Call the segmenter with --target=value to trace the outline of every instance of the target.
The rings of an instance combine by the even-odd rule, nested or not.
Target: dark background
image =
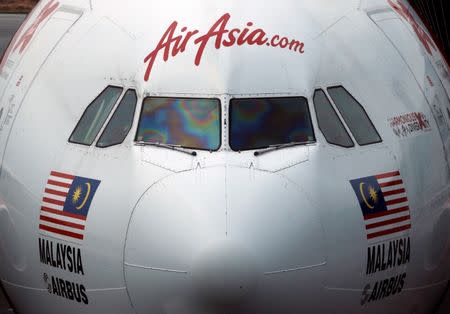
[[[450,23],[449,19],[450,15],[450,0],[409,0],[409,2],[414,8],[425,24],[432,35],[435,41],[445,55],[448,64],[450,64]]]
[[[38,1],[39,0],[0,0],[0,12],[8,12],[21,13],[25,13],[31,10]]]

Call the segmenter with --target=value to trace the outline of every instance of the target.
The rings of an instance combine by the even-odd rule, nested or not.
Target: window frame
[[[318,87],[314,89],[314,92],[312,96],[312,101],[314,109],[314,111],[317,122],[318,129],[320,130],[324,138],[327,143],[335,146],[340,147],[347,149],[354,148],[355,146],[355,141],[356,141],[353,137],[348,127],[343,120],[343,118],[337,108],[335,108],[335,105],[330,98],[325,89],[327,88]],[[322,91],[329,103],[337,119],[340,123],[348,136],[352,144],[351,146],[347,146],[336,144],[338,143],[333,143],[328,140],[320,125],[320,122],[318,116],[318,112],[316,106],[315,98],[316,94],[318,91]]]
[[[362,147],[365,146],[377,144],[383,142],[383,138],[382,138],[374,124],[363,105],[357,100],[349,90],[342,85],[331,85],[333,86],[328,86],[326,89],[326,93],[329,98],[337,109],[342,118],[342,122],[346,125],[350,133],[357,144]],[[336,104],[334,100],[329,93],[329,89],[338,88],[340,87],[343,88],[347,93],[360,107],[364,113],[375,132],[378,136],[380,140],[363,144],[360,144],[348,125],[348,124],[339,108]]]
[[[111,112],[102,128],[97,135],[95,142],[95,147],[102,149],[123,144],[123,143],[129,135],[132,129],[135,122],[136,113],[139,101],[139,98],[137,92],[135,88],[129,88],[125,89],[124,87],[124,90],[117,102],[111,111]],[[121,142],[105,146],[98,146],[98,142],[105,132],[109,124],[113,118],[126,95],[129,91],[134,91],[136,97],[136,101],[134,107],[134,111],[132,121],[129,129],[127,133]]]
[[[291,96],[276,96],[272,97],[268,96],[262,97],[255,96],[247,97],[233,97],[228,100],[228,132],[227,136],[228,142],[228,147],[234,152],[239,152],[250,151],[261,150],[267,147],[254,148],[243,150],[235,150],[232,148],[231,141],[232,120],[231,109],[232,105],[232,101],[236,100],[249,99],[298,99],[303,98],[306,102],[306,107],[308,111],[309,119],[314,140],[310,142],[303,144],[298,144],[298,146],[309,145],[314,144],[312,143],[317,143],[317,139],[313,122],[312,117],[310,105],[307,97],[303,96],[295,96],[289,95]],[[281,142],[280,145],[284,145]],[[273,144],[276,145],[278,144]]]
[[[106,87],[102,89],[100,93],[86,106],[83,112],[79,118],[78,117],[78,121],[76,125],[73,129],[68,139],[68,142],[72,144],[82,145],[83,146],[90,147],[95,143],[96,143],[99,137],[99,135],[104,129],[106,124],[109,122],[111,114],[117,106],[117,105],[121,100],[123,97],[125,88],[121,86],[115,85],[107,85]],[[71,139],[78,127],[87,111],[92,104],[95,103],[106,90],[106,89],[110,87],[119,88],[121,89],[119,96],[114,104],[111,108],[111,109],[101,127],[97,133],[93,140],[90,144],[88,144],[72,141]]]
[[[138,122],[134,138],[134,142],[135,144],[140,141],[137,138],[141,123],[141,119],[142,113],[144,109],[144,104],[146,100],[150,98],[155,99],[177,99],[200,100],[215,100],[218,102],[218,106],[219,134],[219,141],[218,146],[215,150],[209,149],[197,148],[181,146],[180,149],[185,149],[199,151],[216,152],[220,150],[223,146],[222,135],[222,102],[220,98],[216,97],[189,97],[185,96],[181,97],[173,96],[160,96],[162,95],[154,96],[148,95],[142,98],[141,106],[138,117],[137,116]],[[152,142],[149,142],[151,146]]]

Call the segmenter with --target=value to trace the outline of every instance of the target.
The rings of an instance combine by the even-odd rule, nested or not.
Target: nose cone
[[[202,314],[229,313],[300,313],[305,305],[320,299],[324,260],[321,224],[317,212],[299,187],[276,174],[232,167],[216,167],[176,174],[155,184],[146,191],[137,204],[130,220],[124,255],[126,284],[133,305],[138,313]],[[299,303],[299,295],[306,299]]]
[[[248,294],[249,296],[257,284],[260,273],[259,269],[254,257],[249,254],[248,251],[231,241],[224,239],[224,240],[210,245],[195,258],[192,265],[192,276],[193,292],[200,303],[204,303],[213,307],[221,307],[237,305],[243,301]]]

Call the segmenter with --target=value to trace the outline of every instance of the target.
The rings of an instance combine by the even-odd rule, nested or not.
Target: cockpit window
[[[144,100],[137,133],[136,138],[137,142],[176,145],[185,148],[189,148],[203,150],[215,150],[219,149],[221,140],[220,109],[220,101],[217,99],[148,97]]]
[[[359,145],[366,145],[381,142],[382,140],[363,107],[361,105],[345,88],[341,86],[328,88],[328,92],[342,116],[345,122]]]
[[[315,91],[313,100],[319,127],[327,141],[332,144],[344,147],[353,147],[354,144],[334,109],[332,105],[325,94],[323,90],[319,89]]]
[[[69,142],[86,145],[91,145],[108,117],[112,109],[122,92],[123,88],[112,86],[108,86],[86,109],[70,137]]]
[[[287,97],[285,98],[254,98],[232,99],[230,103],[230,146],[235,151],[251,150],[265,148],[272,146],[293,143],[308,143],[315,141],[315,137],[312,125],[308,106],[306,98],[300,97]]]
[[[98,141],[96,146],[102,148],[120,144],[124,141],[132,125],[136,106],[137,98],[135,90],[129,89],[125,94],[125,95],[120,102],[110,121],[109,122]]]

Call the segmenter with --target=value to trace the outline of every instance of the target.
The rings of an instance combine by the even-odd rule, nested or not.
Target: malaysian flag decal
[[[99,180],[90,179],[60,172],[52,171],[46,184],[40,213],[39,228],[41,234],[52,236],[62,240],[79,242],[83,240],[86,222],[90,206],[100,182]]]
[[[358,199],[361,210],[364,218],[366,231],[368,240],[378,241],[381,238],[392,237],[403,234],[407,230],[411,229],[411,219],[407,196],[402,177],[399,171],[396,171],[352,180],[350,182]]]

